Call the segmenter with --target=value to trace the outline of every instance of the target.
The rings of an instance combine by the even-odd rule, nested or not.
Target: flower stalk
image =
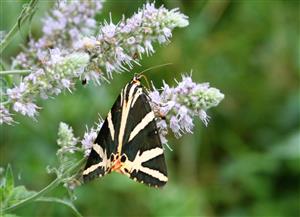
[[[26,75],[31,73],[33,71],[29,70],[8,70],[4,71],[0,71],[0,76],[9,75]]]
[[[77,217],[84,217],[81,214],[71,202],[61,199],[53,197],[41,197],[34,200],[37,202],[52,202],[62,204],[70,208]]]
[[[11,41],[15,35],[18,31],[21,25],[29,18],[33,15],[36,9],[36,6],[38,2],[38,0],[31,0],[26,7],[24,7],[17,21],[11,29],[4,37],[0,43],[0,53],[4,52],[3,51]]]
[[[40,198],[47,193],[51,191],[57,187],[62,183],[66,180],[65,179],[69,177],[69,173],[73,172],[73,173],[78,171],[78,168],[81,167],[85,159],[82,159],[79,161],[67,170],[60,176],[59,176],[48,185],[40,191],[29,197],[17,203],[12,206],[5,208],[2,211],[1,209],[1,213],[4,212],[10,212],[23,206]]]

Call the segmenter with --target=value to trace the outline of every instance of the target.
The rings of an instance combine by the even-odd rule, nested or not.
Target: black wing
[[[127,102],[130,102],[131,106],[127,119],[126,128],[124,135],[124,143],[121,153],[127,155],[127,161],[125,162],[125,166],[129,172],[128,171],[128,176],[136,181],[150,185],[148,186],[160,187],[166,184],[167,180],[167,170],[161,142],[156,124],[154,113],[150,107],[149,100],[147,95],[141,86],[134,87],[133,85],[127,87]],[[131,97],[129,92],[133,88],[135,88]],[[132,96],[133,100],[130,100]]]
[[[114,104],[105,121],[100,131],[92,149],[83,173],[83,180],[87,181],[99,176],[103,176],[111,171],[112,159],[115,163],[117,158],[110,159],[111,153],[122,161],[122,166],[118,169],[112,169],[112,170],[126,174],[131,178],[139,182],[147,184],[150,186],[160,187],[167,183],[167,171],[162,147],[155,120],[154,113],[150,106],[147,95],[138,80],[134,80],[127,84]],[[122,155],[126,155],[126,160],[122,160]]]
[[[117,128],[119,128],[119,121],[121,114],[120,103],[121,97],[119,96],[115,102],[111,110],[105,120],[95,141],[95,143],[92,148],[86,164],[85,168],[83,172],[83,178],[84,182],[89,181],[97,177],[100,177],[110,172],[110,160],[109,158],[111,154],[116,152],[117,144],[115,138],[115,133]]]

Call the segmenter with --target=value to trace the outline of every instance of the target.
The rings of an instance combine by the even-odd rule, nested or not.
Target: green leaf
[[[6,173],[3,185],[3,189],[1,189],[1,201],[5,201],[11,194],[13,192],[14,186],[14,179],[12,170],[10,165],[8,165],[6,171]]]
[[[13,192],[14,184],[14,179],[11,167],[12,166],[8,165],[6,171],[5,177],[1,180],[0,193],[0,202],[1,200],[0,208],[6,207],[8,199],[12,193]]]
[[[22,185],[20,186],[15,187],[9,199],[9,201],[7,201],[7,205],[10,206],[12,206],[17,203],[31,196],[37,192],[33,191],[30,191],[25,188],[26,187]]]
[[[6,171],[6,176],[5,180],[6,179],[5,183],[6,189],[9,193],[13,190],[14,186],[14,179],[12,170],[10,164],[8,164]]]
[[[1,210],[4,205],[4,185],[1,185],[0,188],[0,208]]]

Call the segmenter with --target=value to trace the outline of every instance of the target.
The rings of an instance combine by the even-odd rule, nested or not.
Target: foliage
[[[168,1],[156,1],[156,5],[164,4],[166,8],[178,8],[189,17],[190,27],[173,32],[172,42],[167,46],[154,46],[157,51],[155,55],[141,60],[142,68],[172,61],[172,66],[147,73],[157,88],[163,85],[162,79],[171,86],[176,86],[174,79],[180,80],[180,72],[193,70],[192,77],[195,82],[209,81],[211,85],[221,89],[227,98],[219,106],[209,113],[211,120],[209,126],[205,128],[196,121],[193,134],[177,139],[168,137],[172,152],[165,150],[170,180],[164,189],[157,191],[137,184],[128,179],[117,174],[112,175],[75,189],[77,199],[73,202],[83,215],[88,216],[275,216],[299,216],[300,173],[299,138],[300,133],[299,118],[299,70],[299,1],[183,1],[172,0]],[[45,175],[44,168],[48,165],[55,165],[57,147],[55,143],[59,124],[62,120],[73,127],[74,135],[83,135],[86,130],[86,125],[92,127],[100,112],[104,117],[122,88],[134,73],[125,73],[114,77],[110,85],[82,87],[81,82],[75,83],[77,91],[72,94],[61,94],[55,98],[46,101],[36,100],[42,108],[36,122],[17,114],[12,117],[20,123],[13,126],[0,126],[1,148],[0,163],[5,166],[10,161],[16,178],[15,187],[22,183],[30,189],[41,189],[51,181],[51,177]],[[103,22],[112,11],[112,21],[116,24],[122,17],[123,12],[129,18],[144,2],[139,1],[121,2],[108,1],[104,4],[103,13],[97,16],[97,22]],[[25,216],[72,216],[71,210],[59,205],[50,203],[34,203],[16,210],[16,215]],[[17,19],[23,4],[3,2],[1,14],[1,29],[8,31]],[[19,44],[26,44],[27,27],[23,25],[21,32],[7,48],[1,59],[3,67],[9,66],[12,56],[16,56],[20,51]],[[36,13],[31,23],[32,36],[41,36],[39,19],[52,5],[45,1]],[[66,195],[66,188],[59,187],[50,194],[61,199]],[[135,66],[131,72],[138,72],[142,70]]]

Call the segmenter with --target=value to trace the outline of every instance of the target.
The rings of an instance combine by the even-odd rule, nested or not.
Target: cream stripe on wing
[[[139,150],[134,160],[132,161],[134,162],[128,161],[126,161],[126,162],[127,169],[128,167],[131,174],[134,170],[138,172],[140,171],[161,181],[166,182],[167,182],[168,178],[162,173],[160,171],[149,168],[142,165],[142,163],[146,162],[163,154],[163,149],[158,147],[142,152],[142,154],[141,155]]]
[[[120,104],[122,107],[123,103],[123,91],[122,89],[120,96]]]
[[[121,102],[121,105],[122,107],[123,103],[126,99],[124,98],[126,98],[126,94],[127,88],[129,84],[127,84],[121,91],[121,100],[120,98]]]
[[[83,175],[87,175],[92,172],[99,168],[100,167],[104,167],[104,163],[103,162],[99,162],[101,163],[95,164],[91,166],[85,170],[83,171]]]
[[[156,148],[155,148],[142,152],[142,154],[141,155],[139,150],[136,155],[134,160],[132,161],[133,162],[129,161],[126,163],[130,169],[131,171],[135,170],[139,171],[142,166],[142,163],[149,161],[149,160],[154,158],[158,156],[163,154],[163,149],[158,147]]]
[[[137,157],[139,158],[141,163],[148,161],[151,159],[152,159],[162,154],[163,154],[163,149],[159,147],[158,147],[145,151],[139,156]]]
[[[138,98],[142,93],[142,88],[139,88],[136,92],[133,99],[131,106],[131,109],[133,107],[135,103]]]
[[[154,113],[153,111],[150,111],[136,126],[131,133],[128,141],[129,142],[142,130],[155,118]]]
[[[94,146],[92,147],[103,160],[103,161],[106,160],[107,160],[106,151],[105,149],[105,153],[102,147],[96,143],[92,145]]]
[[[137,86],[136,84],[133,84],[130,89],[129,92],[128,97],[128,101],[126,101],[126,95],[127,85],[124,91],[124,95],[123,96],[124,98],[122,108],[121,121],[119,133],[118,138],[118,145],[117,152],[120,153],[121,153],[123,143],[123,139],[126,125],[127,120],[130,108],[130,106],[133,98],[132,94],[133,96],[134,91]]]
[[[167,176],[164,175],[164,174],[157,170],[151,169],[147,167],[142,166],[141,168],[140,166],[140,171],[153,177],[157,179],[158,179],[163,182],[167,182],[168,180]]]
[[[107,117],[108,123],[108,128],[109,128],[112,140],[113,142],[114,140],[114,134],[115,136],[114,126],[112,122],[112,119],[111,112],[110,110]]]
[[[100,167],[102,167],[106,168],[107,164],[107,159],[108,161],[106,154],[106,150],[104,151],[102,147],[96,143],[94,144],[93,145],[92,149],[96,151],[96,152],[102,160],[102,161],[96,164],[90,166],[90,167],[83,171],[83,175],[86,175],[94,171]]]

